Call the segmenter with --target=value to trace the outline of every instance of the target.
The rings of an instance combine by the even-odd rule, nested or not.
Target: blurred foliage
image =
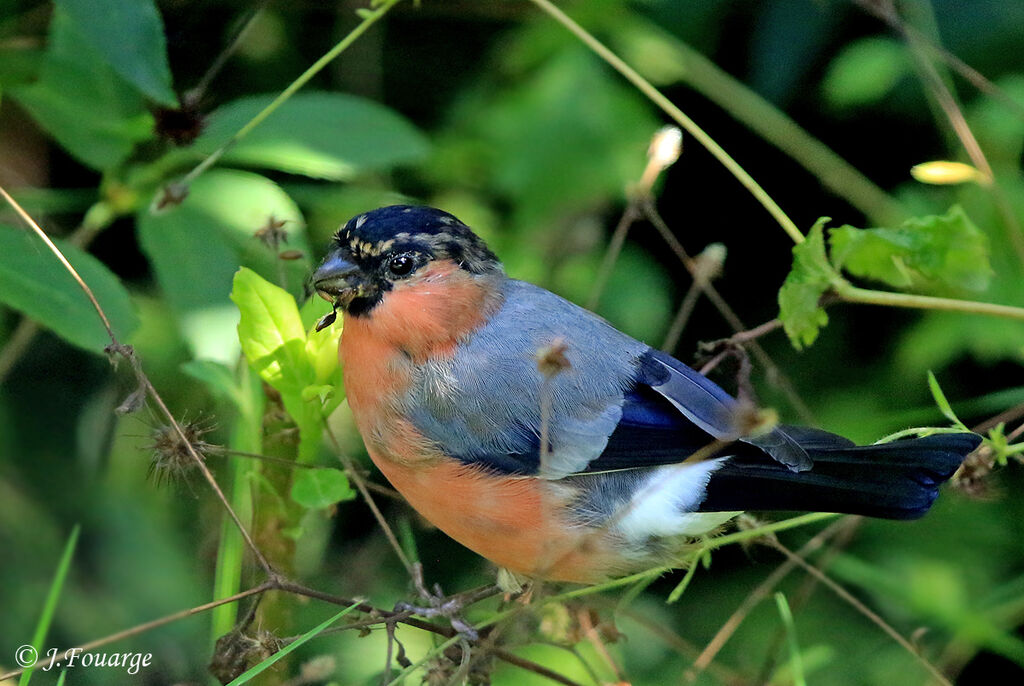
[[[155,2],[151,0],[0,1],[0,180],[45,228],[96,293],[121,341],[131,344],[171,410],[209,443],[208,464],[274,566],[319,590],[366,599],[384,609],[410,597],[409,578],[341,470],[320,420],[327,415],[339,448],[368,466],[340,384],[334,349],[343,321],[312,331],[330,306],[305,296],[306,277],[339,224],[368,208],[406,200],[441,205],[477,229],[510,271],[581,303],[589,298],[611,233],[644,169],[646,147],[665,116],[562,27],[527,2],[403,3],[188,185],[181,178],[224,144],[357,23],[356,3]],[[911,27],[993,80],[997,94],[985,94],[930,52],[994,172],[992,184],[966,154],[919,72],[922,56],[855,3],[779,0],[763,3],[588,0],[564,8],[662,90],[744,166],[800,226],[814,226],[796,249],[763,210],[693,139],[655,187],[659,211],[692,256],[716,241],[729,247],[718,289],[748,326],[781,316],[800,353],[779,333],[760,341],[823,427],[865,442],[904,428],[945,422],[925,379],[934,370],[959,419],[972,426],[1024,402],[1024,322],[968,314],[821,303],[838,282],[1024,307],[1020,225],[1024,224],[1024,60],[1021,3],[908,0],[898,5]],[[182,480],[161,486],[146,476],[163,459],[156,435],[168,428],[153,409],[119,417],[114,411],[137,387],[125,364],[113,371],[102,355],[108,339],[88,301],[43,244],[4,206],[0,210],[0,603],[0,674],[45,618],[52,619],[45,645],[77,645],[259,583],[259,573],[205,482],[186,466]],[[864,521],[827,570],[906,635],[914,634],[920,652],[967,684],[1020,681],[1024,667],[1024,543],[1021,538],[1020,417],[1009,415],[989,433],[990,464],[981,462],[918,523]],[[729,547],[648,585],[550,604],[503,624],[505,647],[581,683],[620,680],[608,657],[637,685],[681,682],[702,647],[781,558],[764,548]],[[862,684],[929,683],[916,661],[848,605],[794,577],[779,587],[795,621],[787,630],[773,602],[759,603],[696,683]],[[296,639],[292,653],[252,683],[380,684],[389,645],[384,629],[318,634],[341,616],[335,609],[275,592],[259,608],[261,630]],[[601,296],[598,312],[626,331],[658,346],[691,281],[648,224],[636,224]],[[110,650],[154,653],[140,683],[204,683],[213,645],[250,607],[245,603],[190,617],[114,644]],[[407,555],[417,550],[428,580],[453,593],[492,581],[489,565],[418,520],[402,503],[379,498],[386,519],[402,524]],[[697,343],[733,334],[709,302],[700,299],[675,353],[693,363]],[[82,532],[53,616],[43,610],[69,534],[80,523]],[[956,184],[921,183],[909,170],[936,160],[972,165]],[[757,393],[789,421],[801,419],[774,377],[755,365]],[[441,642],[431,634],[400,626],[396,633],[410,659],[419,661]],[[543,676],[497,661],[490,674],[494,684],[550,684]],[[831,156],[844,159],[874,183],[867,206],[845,191],[856,184]],[[82,668],[68,675],[78,684],[133,683],[122,673]],[[424,664],[436,682],[458,675],[459,661],[446,652]],[[468,621],[484,622],[498,611],[494,600],[470,607]],[[794,548],[812,535],[802,529],[779,535]],[[606,644],[598,650],[583,628],[592,620]],[[36,670],[32,683],[55,683],[57,675]],[[726,364],[715,380],[736,387]]]

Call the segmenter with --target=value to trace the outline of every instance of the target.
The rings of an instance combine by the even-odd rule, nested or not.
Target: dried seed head
[[[549,378],[553,377],[568,369],[572,366],[567,357],[568,345],[567,341],[563,337],[559,337],[554,339],[551,343],[538,349],[536,356],[537,366],[542,375]]]
[[[286,224],[288,220],[278,220],[272,213],[268,218],[266,224],[254,232],[253,236],[262,242],[262,243],[276,252],[281,244],[287,242],[288,238],[287,232],[283,228]]]
[[[211,431],[213,427],[205,427],[196,422],[183,422],[179,424],[185,440],[172,425],[161,425],[152,432],[152,442],[150,446],[152,453],[149,473],[158,483],[186,477],[197,465],[192,450],[205,462],[207,454],[219,447],[203,440],[203,436]]]

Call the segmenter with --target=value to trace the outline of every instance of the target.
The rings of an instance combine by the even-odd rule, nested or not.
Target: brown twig
[[[138,635],[173,622],[204,612],[223,605],[235,602],[250,596],[260,594],[274,588],[274,583],[268,580],[257,586],[230,596],[156,619],[77,646],[58,653],[54,664],[61,664],[66,658],[62,656],[73,650],[83,652]],[[20,669],[0,675],[0,683],[19,676],[24,670]]]

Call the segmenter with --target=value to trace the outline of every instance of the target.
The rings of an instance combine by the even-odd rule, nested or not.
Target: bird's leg
[[[420,598],[426,602],[427,606],[419,606],[403,602],[396,603],[395,612],[411,612],[427,618],[442,616],[448,619],[453,629],[471,641],[479,640],[479,634],[474,627],[461,617],[464,608],[483,597],[478,593],[474,593],[468,596],[457,595],[449,597],[445,595],[439,585],[435,583],[433,592],[427,589],[423,578],[422,565],[418,561],[412,565],[412,576],[413,584]],[[489,596],[492,589],[484,589]]]

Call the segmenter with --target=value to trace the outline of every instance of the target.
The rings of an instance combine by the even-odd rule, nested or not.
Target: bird
[[[823,511],[896,519],[915,519],[927,513],[943,484],[982,440],[976,433],[943,433],[864,446],[820,429],[780,424],[751,432],[744,404],[686,364],[622,332],[597,315],[541,287],[509,277],[495,254],[472,229],[448,212],[424,205],[391,205],[360,214],[339,228],[323,261],[311,276],[312,288],[344,315],[339,347],[346,398],[370,458],[396,490],[428,521],[463,545],[515,575],[532,579],[592,584],[678,559],[687,544],[716,531],[744,511]]]

